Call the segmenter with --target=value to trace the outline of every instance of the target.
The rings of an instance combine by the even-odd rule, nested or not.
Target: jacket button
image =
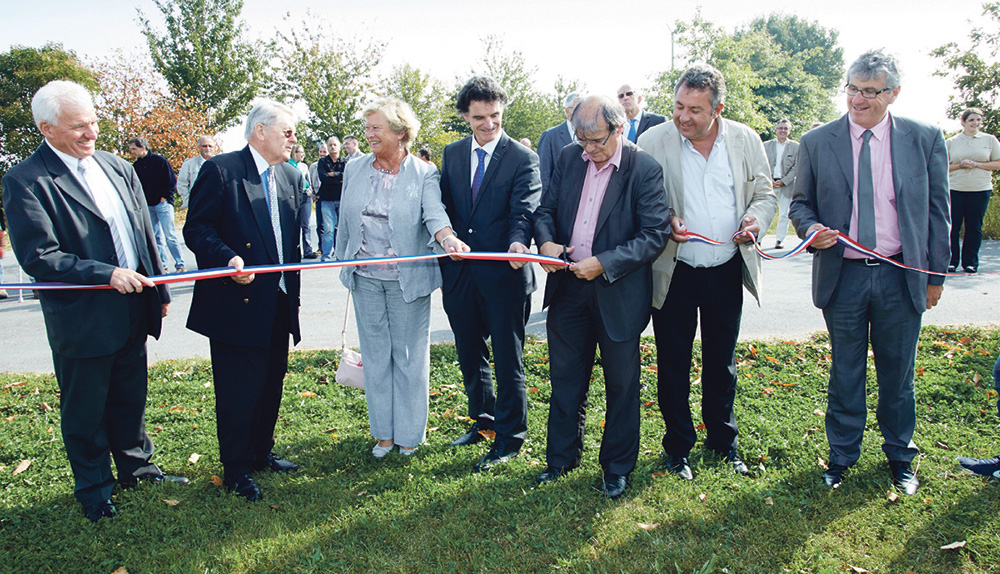
[[[469,234],[473,234],[474,232],[474,230],[470,228],[468,231]]]
[[[251,243],[247,242],[249,243],[246,243],[246,248],[251,248]]]
[[[243,301],[246,304],[250,303],[249,302],[249,298],[244,298]]]

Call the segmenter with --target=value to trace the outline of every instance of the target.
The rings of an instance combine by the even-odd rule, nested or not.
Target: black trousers
[[[144,428],[144,413],[147,394],[147,366],[146,349],[147,327],[145,294],[121,295],[128,299],[130,320],[128,337],[124,346],[117,352],[107,356],[81,359],[65,357],[53,352],[53,364],[61,394],[60,410],[62,436],[75,481],[74,495],[84,505],[93,505],[110,498],[115,481],[109,464],[113,457],[119,477],[138,477],[145,474],[161,474],[160,468],[149,461],[155,449]]]
[[[214,339],[210,341],[213,374],[216,396],[217,429],[221,461],[227,477],[235,477],[263,467],[274,445],[273,437],[280,406],[284,377],[287,371],[290,328],[289,302],[286,294],[279,293],[275,311],[269,347],[261,348],[228,344]]]
[[[468,416],[477,419],[483,428],[493,428],[499,436],[510,442],[523,442],[527,429],[527,404],[523,364],[524,331],[530,312],[530,295],[523,295],[507,301],[491,302],[486,300],[476,284],[471,272],[467,268],[458,274],[456,285],[443,296],[443,305],[455,336],[456,349],[468,399]],[[490,364],[490,349],[487,345],[487,339],[492,341],[493,361],[496,374],[496,389]]]
[[[549,307],[547,322],[552,392],[548,422],[547,465],[559,468],[573,468],[579,466],[582,458],[583,442],[588,395],[596,348],[600,347],[607,396],[604,433],[598,460],[606,473],[627,475],[635,468],[639,447],[639,381],[640,361],[638,336],[622,341],[614,341],[609,337],[598,307],[596,284],[566,274],[562,279]]]
[[[701,382],[702,393],[702,416],[707,432],[706,447],[719,451],[726,451],[737,446],[737,426],[733,408],[737,381],[735,350],[740,328],[743,292],[742,277],[743,263],[739,252],[731,260],[719,266],[708,268],[694,268],[682,262],[677,262],[664,304],[661,309],[653,309],[652,316],[657,352],[658,376],[658,403],[667,428],[661,443],[667,454],[677,457],[687,456],[697,439],[689,405],[692,353],[699,312],[701,319],[702,358]]]
[[[991,190],[975,192],[963,192],[950,190],[952,226],[950,235],[951,251],[950,266],[972,266],[978,268],[979,264],[979,252],[982,241],[982,229],[984,217],[990,200]],[[965,226],[964,239],[961,232],[963,222]]]

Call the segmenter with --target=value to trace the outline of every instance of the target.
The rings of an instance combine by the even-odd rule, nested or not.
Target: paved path
[[[810,302],[811,255],[804,254],[782,261],[764,261],[763,284],[763,303],[761,307],[745,292],[741,339],[797,340],[826,329],[821,314]],[[0,301],[0,371],[21,372],[52,372],[51,357],[38,301],[27,296],[22,302],[13,292],[11,298]],[[334,348],[340,345],[347,292],[338,279],[339,270],[325,269],[303,273],[301,320],[303,339],[298,349]],[[1000,319],[1000,275],[981,275],[952,279],[947,282],[941,304],[924,315],[924,324],[994,326]],[[150,339],[148,349],[150,362],[173,358],[205,357],[209,355],[208,340],[184,328],[190,304],[192,285],[172,287],[173,300],[160,342]],[[432,295],[431,338],[433,342],[452,341],[453,337],[438,291]],[[981,270],[1000,271],[1000,241],[984,241],[981,253]],[[545,338],[545,313],[541,308],[541,289],[534,295],[528,331],[540,337]],[[18,272],[13,255],[8,252],[3,259],[4,279],[9,282],[17,282]],[[358,343],[352,314],[347,343],[356,347]],[[186,251],[185,259],[193,269],[194,256]],[[764,239],[765,247],[773,247],[773,235]],[[544,272],[535,266],[540,282],[544,281]],[[645,333],[652,335],[651,325]]]

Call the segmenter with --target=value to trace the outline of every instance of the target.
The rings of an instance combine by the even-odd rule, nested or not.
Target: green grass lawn
[[[598,456],[604,402],[602,370],[594,369],[583,466],[555,483],[538,488],[533,479],[545,466],[545,426],[549,393],[547,348],[543,342],[529,342],[525,352],[530,404],[529,437],[520,457],[491,474],[473,475],[470,468],[488,448],[488,442],[458,450],[446,445],[469,425],[453,346],[432,347],[430,438],[411,459],[394,453],[380,461],[373,459],[363,393],[334,383],[335,351],[292,353],[275,450],[303,467],[291,475],[263,474],[257,479],[266,497],[262,503],[246,503],[211,482],[221,472],[215,435],[214,397],[207,360],[164,361],[151,367],[146,426],[158,448],[154,459],[165,471],[191,477],[192,485],[146,485],[115,496],[120,515],[94,525],[86,520],[72,494],[72,480],[59,433],[59,399],[54,376],[0,374],[0,572],[111,573],[122,567],[130,573],[495,572],[856,572],[915,573],[1000,571],[1000,483],[961,473],[955,454],[992,456],[1000,452],[1000,439],[990,370],[1000,344],[1000,331],[925,329],[921,339],[917,381],[919,494],[890,501],[888,472],[875,419],[874,371],[870,370],[869,420],[862,457],[838,491],[830,492],[819,481],[828,449],[823,428],[829,349],[824,335],[806,342],[740,344],[737,407],[741,450],[753,473],[743,479],[697,444],[691,456],[696,480],[688,483],[664,472],[660,443],[663,426],[655,395],[655,350],[650,339],[644,346],[640,459],[625,496],[616,502],[601,498]],[[695,382],[691,403],[697,421],[700,417],[700,386]],[[967,544],[956,551],[939,549],[958,540]],[[32,461],[26,470],[13,474],[24,459]]]

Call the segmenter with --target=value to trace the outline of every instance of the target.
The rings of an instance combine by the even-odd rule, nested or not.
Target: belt
[[[872,258],[844,258],[844,262],[850,262],[865,265],[871,267],[875,267],[885,262],[881,261],[883,260]],[[903,263],[902,253],[898,253],[888,258],[900,263]]]

